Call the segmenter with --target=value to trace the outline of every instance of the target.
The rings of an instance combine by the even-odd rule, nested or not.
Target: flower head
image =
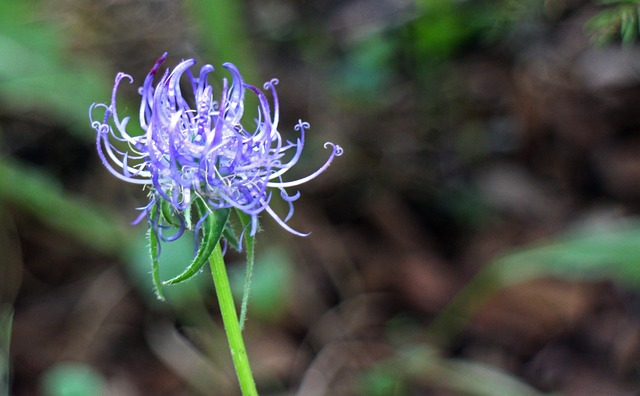
[[[332,150],[329,157],[321,167],[307,177],[287,182],[283,177],[299,160],[309,124],[300,120],[294,128],[299,134],[295,141],[284,140],[278,131],[279,105],[275,87],[279,80],[274,79],[264,84],[264,91],[271,91],[271,105],[263,90],[244,82],[238,69],[231,62],[223,65],[231,75],[231,82],[223,78],[219,99],[214,99],[214,90],[207,80],[214,68],[210,65],[203,66],[197,78],[189,70],[196,62],[192,59],[182,61],[171,71],[167,70],[154,86],[154,79],[166,57],[166,52],[153,66],[139,91],[142,97],[138,121],[145,134],[134,136],[126,131],[130,117],[119,117],[116,107],[116,94],[122,80],[133,81],[132,77],[123,73],[117,74],[110,104],[93,104],[89,112],[92,126],[97,132],[97,151],[105,167],[118,178],[128,182],[148,186],[150,201],[142,209],[141,219],[147,216],[154,230],[162,239],[171,240],[179,237],[184,230],[190,204],[199,197],[210,210],[237,208],[251,217],[250,235],[256,234],[259,214],[265,211],[290,233],[305,235],[286,225],[293,212],[293,202],[301,195],[297,192],[291,194],[286,188],[298,186],[322,173],[330,164],[334,157],[342,154],[341,147],[328,142],[324,145]],[[161,216],[153,216],[164,203],[169,203],[171,212],[179,221],[179,232],[173,236],[163,237],[162,230],[165,226]],[[258,101],[257,114],[251,127],[243,124],[245,94],[255,95]],[[282,219],[270,206],[274,190],[289,206],[289,213]],[[105,112],[103,120],[95,120],[92,113],[101,107]],[[185,82],[192,95],[183,95],[181,82]]]

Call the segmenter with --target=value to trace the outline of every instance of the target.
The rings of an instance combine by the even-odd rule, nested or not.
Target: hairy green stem
[[[232,358],[236,371],[243,396],[257,396],[258,394],[252,374],[237,315],[235,304],[233,298],[220,245],[218,242],[210,258],[210,262],[213,280],[221,311],[224,326],[227,336],[230,348]]]

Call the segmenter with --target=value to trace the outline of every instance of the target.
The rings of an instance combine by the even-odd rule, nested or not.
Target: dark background
[[[224,61],[234,61],[251,84],[279,77],[282,134],[289,137],[298,118],[311,122],[304,158],[295,171],[304,176],[326,159],[325,140],[340,144],[345,151],[322,176],[302,187],[292,226],[313,233],[304,239],[288,234],[266,215],[257,239],[257,260],[245,339],[259,390],[265,395],[637,395],[640,388],[640,228],[635,221],[640,195],[640,53],[635,43],[638,13],[635,4],[603,6],[594,1],[460,1],[448,0],[240,1],[96,0],[32,1],[4,0],[0,6],[0,370],[6,379],[3,392],[13,395],[239,395],[208,272],[185,284],[167,288],[168,302],[153,298],[144,226],[129,226],[146,200],[144,191],[113,178],[100,164],[87,114],[90,103],[108,101],[114,76],[119,70],[133,75],[135,83],[122,89],[120,110],[137,120],[137,88],[157,57],[168,50],[168,67],[189,56],[215,66],[218,88]],[[184,240],[163,246],[161,275],[166,280],[192,258],[192,243]],[[245,257],[231,252],[226,256],[233,283],[241,288]]]

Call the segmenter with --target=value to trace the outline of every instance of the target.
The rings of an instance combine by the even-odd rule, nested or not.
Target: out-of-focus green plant
[[[541,396],[546,394],[537,391],[516,378],[501,371],[483,364],[467,360],[442,358],[435,348],[425,345],[410,345],[401,349],[397,354],[377,365],[365,374],[362,385],[364,394],[373,396],[408,395],[411,384],[448,391],[459,395],[482,396],[507,395],[514,396]]]
[[[443,312],[435,319],[430,328],[430,333],[436,341],[446,345],[456,337],[462,328],[474,315],[487,299],[501,289],[536,278],[551,277],[580,281],[612,280],[623,286],[635,291],[640,291],[640,223],[619,222],[603,227],[582,229],[559,237],[554,241],[515,251],[498,258],[481,272],[463,289]]]
[[[10,205],[26,212],[55,229],[65,232],[69,235],[104,253],[120,255],[129,238],[130,231],[124,228],[114,215],[109,215],[108,210],[95,206],[64,192],[60,184],[42,172],[13,160],[0,158],[0,204]]]
[[[195,25],[202,48],[213,58],[214,54],[221,62],[230,62],[240,66],[246,81],[256,81],[260,80],[255,60],[251,48],[242,2],[231,0],[217,0],[213,2],[205,0],[186,0],[187,8]]]
[[[601,11],[589,20],[586,27],[591,36],[594,43],[600,45],[608,43],[616,39],[620,39],[623,45],[628,46],[634,44],[640,34],[640,0],[598,0],[599,4],[606,7],[603,11]]]
[[[291,288],[287,286],[292,284],[294,265],[286,252],[277,246],[266,247],[256,259],[255,268],[253,276],[251,293],[249,297],[249,306],[251,306],[252,318],[256,318],[266,322],[270,322],[279,319],[286,312],[288,299]],[[241,266],[231,266],[229,276],[234,296],[238,301],[243,297],[245,278]]]
[[[54,22],[41,13],[43,4],[39,1],[3,0],[0,4],[0,91],[0,106],[7,112],[20,115],[36,114],[39,119],[45,118],[51,125],[63,125],[80,140],[88,143],[95,139],[86,117],[88,106],[104,92],[109,90],[110,80],[97,64],[70,57],[65,51],[63,38],[59,34]],[[64,191],[61,184],[43,170],[39,170],[16,159],[6,156],[0,158],[0,208],[5,209],[16,209],[33,217],[37,223],[62,232],[102,253],[117,257],[126,252],[133,231],[126,229],[121,220],[107,209],[91,204]],[[47,395],[100,395],[103,381],[89,366],[55,366],[45,376],[42,392]],[[0,393],[9,396],[9,351],[12,311],[11,306],[0,306]]]
[[[0,104],[4,108],[23,114],[34,112],[48,117],[55,124],[65,125],[82,140],[88,142],[94,139],[94,134],[90,132],[86,115],[89,104],[109,88],[109,81],[94,63],[82,63],[65,55],[64,42],[53,22],[40,15],[42,4],[38,1],[5,0],[0,3],[0,95]],[[3,157],[0,161],[0,204],[11,205],[27,212],[47,225],[63,231],[103,252],[119,254],[120,249],[128,239],[125,231],[113,216],[106,216],[104,209],[95,207],[65,193],[59,184],[47,175],[15,160]]]
[[[419,61],[429,64],[434,60],[446,59],[459,50],[461,46],[477,32],[480,26],[476,23],[480,9],[469,1],[437,0],[423,0],[415,2],[419,16],[408,24],[409,33],[412,38],[411,43]]]
[[[381,33],[375,33],[352,44],[342,61],[337,62],[334,85],[333,87],[337,94],[336,97],[342,105],[354,105],[358,107],[365,105],[371,105],[385,101],[386,97],[379,93],[390,88],[388,88],[392,80],[392,64],[395,48],[395,41]]]
[[[91,395],[100,396],[106,394],[107,388],[107,382],[100,373],[90,366],[82,363],[70,362],[63,362],[55,365],[50,368],[44,373],[41,385],[41,390],[44,396],[82,396]]]
[[[484,12],[478,13],[478,20],[485,21],[480,23],[487,27],[488,37],[492,42],[510,36],[519,37],[528,32],[535,31],[537,26],[543,22],[556,19],[565,14],[567,10],[575,6],[568,2],[560,2],[552,0],[498,0],[485,3]],[[597,45],[603,45],[619,39],[626,46],[633,45],[640,34],[640,0],[595,0],[595,3],[603,8],[585,23],[585,30],[591,37],[593,43]]]
[[[109,89],[109,81],[99,65],[67,56],[64,49],[64,41],[52,21],[48,21],[39,14],[42,4],[38,1],[4,0],[0,3],[0,69],[0,104],[5,108],[20,113],[37,112],[48,117],[55,123],[67,126],[83,140],[88,141],[93,138],[93,134],[87,132],[86,116],[88,107],[96,98]]]
[[[211,56],[205,58],[217,59],[219,63],[230,62],[241,67],[243,76],[246,81],[261,81],[259,69],[253,53],[246,24],[246,20],[242,3],[234,0],[217,0],[213,2],[206,0],[186,0],[185,3],[191,19],[198,34],[199,44],[203,51]],[[255,98],[248,96],[246,104],[247,108],[254,108],[259,104]]]
[[[487,12],[482,24],[486,26],[485,37],[490,41],[499,41],[509,37],[517,39],[524,37],[536,26],[545,19],[545,0],[498,0],[487,3]]]

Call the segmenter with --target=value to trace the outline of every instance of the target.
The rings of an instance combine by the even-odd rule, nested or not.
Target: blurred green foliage
[[[344,54],[334,62],[335,75],[334,89],[341,104],[356,108],[365,106],[376,108],[376,105],[384,105],[389,98],[383,92],[392,91],[392,85],[400,72],[406,71],[418,82],[430,84],[434,69],[443,65],[468,45],[481,37],[494,9],[482,3],[471,1],[439,0],[416,1],[413,16],[400,24],[380,22],[381,26],[364,35],[345,44]]]
[[[107,382],[99,372],[90,366],[82,363],[70,362],[61,362],[49,368],[43,375],[41,386],[41,391],[44,396],[84,396],[91,395],[98,396],[105,395],[107,391]]]
[[[64,125],[82,141],[91,142],[94,138],[87,117],[89,105],[97,99],[107,97],[110,90],[110,82],[95,64],[68,57],[64,49],[64,38],[59,35],[55,23],[42,16],[42,1],[5,0],[0,3],[0,95],[0,103],[5,109],[19,113],[35,113],[46,115],[53,124]],[[59,182],[42,171],[11,158],[0,158],[0,203],[24,210],[44,224],[63,231],[103,252],[117,254],[127,238],[125,229],[115,215],[64,192]]]
[[[410,34],[412,50],[416,56],[418,64],[429,64],[436,60],[447,59],[457,51],[470,39],[477,33],[482,26],[477,23],[481,20],[480,13],[485,9],[478,6],[477,2],[469,1],[439,0],[418,0],[416,4],[418,17],[407,25]]]
[[[219,59],[224,62],[231,62],[239,66],[244,78],[256,84],[259,75],[249,39],[245,18],[245,12],[242,2],[231,0],[216,0],[213,7],[211,1],[203,0],[186,0],[185,3],[197,31],[200,46],[209,57]]]
[[[270,246],[261,252],[256,258],[253,274],[251,292],[249,296],[248,306],[250,311],[250,317],[269,323],[273,323],[283,315],[289,307],[289,299],[291,291],[290,286],[294,276],[294,264],[285,250],[277,246]],[[237,300],[240,301],[243,297],[245,278],[244,265],[234,265],[229,268],[229,276],[232,289]]]
[[[371,106],[378,104],[384,96],[379,93],[389,89],[389,85],[393,80],[393,57],[397,48],[393,39],[381,34],[373,34],[351,45],[344,59],[337,62],[335,67],[336,71],[334,82],[334,89],[341,104],[353,107],[360,107],[364,105]]]
[[[497,369],[481,363],[462,359],[442,358],[436,349],[427,345],[411,345],[400,349],[395,356],[376,365],[362,380],[363,391],[360,393],[373,396],[402,395],[412,394],[408,391],[408,383],[423,385],[457,395],[476,396],[493,396],[498,395],[521,396],[541,396],[547,394],[538,391],[513,377]]]
[[[53,22],[45,19],[42,13],[42,3],[38,1],[4,0],[0,4],[0,71],[0,102],[4,108],[20,113],[36,112],[50,117],[52,123],[66,126],[82,140],[89,141],[94,137],[88,130],[87,112],[90,104],[98,99],[107,97],[111,83],[98,63],[69,57],[64,50],[64,40]]]
[[[626,220],[594,228],[581,228],[555,238],[551,241],[531,247],[525,247],[501,256],[479,273],[456,297],[450,304],[433,322],[430,327],[430,333],[433,338],[444,345],[451,343],[460,333],[465,324],[474,316],[486,300],[500,290],[529,280],[547,277],[553,277],[575,281],[588,281],[611,280],[635,292],[640,292],[640,225]]]
[[[127,245],[129,232],[114,213],[106,209],[82,200],[65,192],[59,182],[39,170],[14,160],[0,158],[0,202],[4,205],[9,205],[24,211],[43,223],[53,228],[64,232],[76,239],[83,242],[99,251],[118,256],[123,246]]]
[[[616,39],[620,39],[624,46],[628,46],[634,44],[640,34],[640,0],[599,0],[598,3],[605,8],[589,20],[586,26],[593,40],[596,44],[601,45],[608,43]]]
[[[215,0],[214,4],[208,0],[185,0],[185,4],[191,20],[197,33],[197,37],[200,41],[199,46],[206,56],[224,62],[230,62],[238,66],[245,82],[259,87],[261,80],[259,70],[249,38],[243,2],[232,0]],[[256,107],[258,103],[256,99],[251,96],[247,96],[245,108],[252,109]]]

